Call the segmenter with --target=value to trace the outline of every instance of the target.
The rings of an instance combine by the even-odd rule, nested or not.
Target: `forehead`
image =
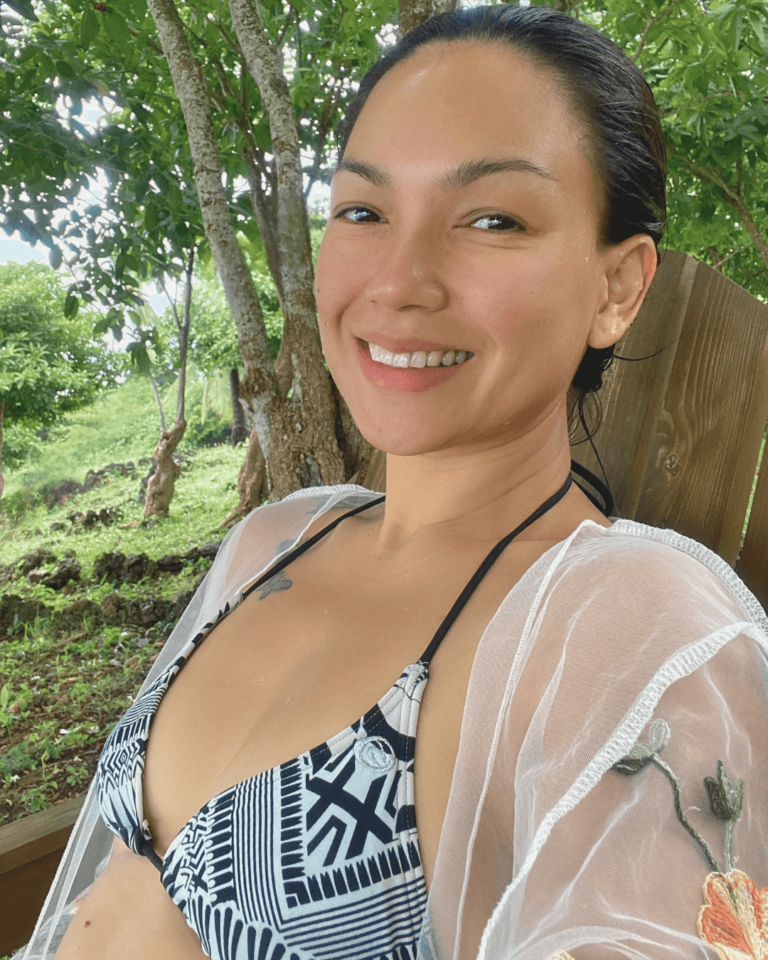
[[[586,133],[556,79],[515,49],[497,42],[429,43],[406,60],[391,68],[374,87],[354,126],[346,150],[347,156],[377,164],[399,176],[434,178],[436,164],[445,167],[468,158],[520,156],[549,170],[565,189],[573,189],[580,180],[582,188],[590,190],[592,177],[581,142]]]

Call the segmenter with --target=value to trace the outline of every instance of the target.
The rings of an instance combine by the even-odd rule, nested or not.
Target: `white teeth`
[[[470,352],[461,350],[457,351],[452,350],[444,351],[415,351],[411,353],[394,354],[382,347],[369,342],[368,346],[371,357],[374,361],[400,368],[412,367],[416,368],[444,366],[449,366],[461,363],[475,355]]]

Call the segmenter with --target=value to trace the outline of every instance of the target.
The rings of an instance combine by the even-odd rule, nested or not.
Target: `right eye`
[[[355,216],[352,218],[347,218],[347,214],[355,214],[370,215],[378,218],[378,214],[376,214],[368,208],[360,206],[351,206],[341,210],[335,215],[334,219],[343,218],[355,223],[368,222]]]

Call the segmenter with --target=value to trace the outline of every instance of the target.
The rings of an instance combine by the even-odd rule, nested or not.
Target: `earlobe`
[[[602,298],[589,335],[588,344],[595,349],[604,349],[618,342],[632,323],[640,309],[656,270],[657,258],[653,239],[644,233],[627,239],[610,250],[607,258]]]

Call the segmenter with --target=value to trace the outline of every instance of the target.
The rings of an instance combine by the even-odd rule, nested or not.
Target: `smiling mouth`
[[[395,354],[378,345],[366,341],[358,337],[358,341],[369,353],[373,361],[389,367],[400,368],[425,368],[450,367],[460,365],[473,357],[473,353],[469,351],[450,349],[451,350],[414,351]]]

